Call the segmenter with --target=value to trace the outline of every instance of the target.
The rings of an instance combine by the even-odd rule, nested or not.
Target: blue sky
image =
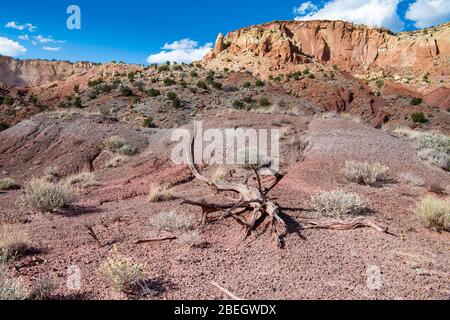
[[[450,0],[316,0],[312,1],[292,0],[275,1],[271,0],[228,0],[223,2],[198,0],[194,1],[155,1],[133,0],[124,1],[88,0],[73,0],[43,1],[22,0],[9,2],[0,12],[0,54],[15,56],[19,58],[37,58],[77,60],[85,60],[103,62],[114,60],[122,60],[133,63],[157,62],[166,58],[183,61],[199,57],[207,51],[219,32],[223,33],[249,25],[276,20],[340,19],[375,25],[381,25],[396,31],[415,29],[450,21]],[[67,30],[66,20],[69,16],[66,12],[68,5],[78,5],[81,10],[81,30]]]

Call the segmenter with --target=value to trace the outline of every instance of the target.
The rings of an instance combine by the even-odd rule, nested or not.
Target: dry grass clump
[[[136,154],[137,152],[137,148],[133,146],[129,145],[125,139],[119,136],[112,136],[107,139],[104,142],[105,147],[111,151],[115,153],[118,153],[123,155],[127,155],[131,156]]]
[[[117,168],[122,166],[126,160],[126,157],[125,157],[121,155],[117,155],[108,161],[105,165],[106,168]]]
[[[52,276],[48,275],[45,275],[40,277],[35,281],[33,290],[31,294],[32,298],[36,300],[49,300],[52,296],[53,292],[57,289],[57,286]]]
[[[173,193],[166,185],[161,185],[157,184],[155,185],[151,185],[149,190],[149,194],[148,195],[147,200],[152,203],[157,202],[161,202],[170,201],[174,199],[175,199],[175,197]]]
[[[99,269],[100,274],[110,283],[114,290],[121,292],[125,292],[132,289],[141,281],[143,280],[143,272],[144,266],[135,262],[130,258],[122,256],[115,251],[112,256],[107,259],[101,266]]]
[[[0,301],[9,301],[24,300],[29,297],[29,291],[25,286],[20,279],[9,276],[6,264],[0,262]]]
[[[450,201],[446,200],[441,200],[431,196],[428,196],[420,202],[417,207],[417,213],[426,227],[435,229],[439,231],[444,231],[442,230],[450,231]]]
[[[337,190],[338,191],[323,192],[316,196],[312,198],[312,202],[315,209],[323,215],[329,217],[339,217],[343,215],[354,215],[354,216],[366,214],[368,211],[368,205],[367,201],[363,199],[359,196],[355,194],[349,193],[343,191]]]
[[[152,219],[151,224],[154,227],[160,230],[168,231],[173,232],[187,232],[193,229],[196,220],[189,216],[178,214],[174,212],[161,212]]]
[[[72,204],[75,200],[75,194],[71,187],[63,184],[52,183],[43,179],[33,179],[24,187],[24,193],[21,198],[22,205],[30,209],[38,210],[44,212],[51,212],[60,209],[65,206]]]
[[[416,187],[422,187],[425,185],[425,181],[422,178],[418,177],[411,173],[404,173],[400,175],[401,180],[408,184],[409,185]]]
[[[389,168],[378,163],[374,164],[366,163],[368,162],[347,161],[342,171],[342,172],[349,181],[355,182],[359,184],[371,185],[386,179],[386,175],[389,169]]]
[[[19,188],[19,186],[13,179],[9,178],[2,178],[4,179],[0,179],[0,190],[10,190]]]
[[[184,243],[192,247],[196,244],[200,236],[200,232],[197,230],[192,230],[194,231],[190,231],[182,233],[178,238]]]
[[[447,171],[450,171],[450,156],[444,153],[437,151],[433,149],[423,149],[418,152],[418,157],[422,160],[427,161],[433,165]]]
[[[410,138],[416,140],[419,144],[419,150],[418,155],[422,160],[430,162],[431,164],[447,171],[450,171],[450,137],[436,132],[424,132],[416,131],[409,129],[401,128],[397,129],[393,132]]]
[[[24,230],[19,227],[15,225],[5,225],[0,227],[0,255],[7,260],[11,259],[15,257],[24,255],[30,247],[28,234]]]
[[[74,174],[69,176],[64,179],[63,183],[70,186],[74,185],[83,187],[84,188],[95,186],[98,186],[99,184],[95,177],[95,174],[91,172],[80,172],[82,173]]]

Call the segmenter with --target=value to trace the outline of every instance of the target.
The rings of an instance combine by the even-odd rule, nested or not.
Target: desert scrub
[[[62,184],[49,182],[44,179],[33,179],[24,187],[24,192],[21,198],[21,202],[24,207],[45,212],[51,212],[60,209],[65,206],[72,204],[75,200],[75,194],[72,188],[66,185]]]
[[[183,243],[192,247],[195,246],[195,245],[200,237],[200,233],[198,230],[194,230],[192,231],[184,232],[178,237]]]
[[[367,201],[363,199],[358,195],[338,190],[337,191],[323,192],[316,196],[312,198],[312,203],[315,209],[323,215],[329,217],[340,217],[344,215],[351,215],[356,216],[366,214],[368,211],[368,205]]]
[[[450,171],[450,156],[444,153],[442,153],[433,149],[423,149],[418,152],[418,154],[419,158],[430,163],[435,166],[447,171]]]
[[[425,185],[425,181],[422,178],[418,177],[411,173],[404,173],[400,175],[401,180],[408,184],[409,185],[416,187],[421,187]]]
[[[124,138],[117,136],[112,136],[110,137],[104,141],[104,146],[109,150],[115,153],[118,153],[123,155],[127,155],[131,156],[136,154],[137,152],[137,148],[128,144],[126,140]]]
[[[108,168],[117,168],[122,166],[126,160],[126,158],[125,156],[117,155],[118,156],[114,156],[113,158],[106,162],[105,167]]]
[[[150,186],[148,195],[147,200],[152,203],[156,202],[160,202],[169,201],[175,199],[175,197],[170,189],[165,185],[156,184]]]
[[[144,266],[141,264],[135,262],[130,258],[121,255],[117,253],[117,250],[114,250],[113,255],[111,256],[100,266],[99,271],[102,276],[107,280],[115,291],[121,292],[125,292],[132,289],[141,281],[143,280],[143,272]]]
[[[450,231],[450,200],[442,200],[429,196],[418,203],[417,209],[417,213],[426,227],[435,229],[439,231],[444,231],[442,230]]]
[[[47,300],[51,299],[53,293],[57,288],[57,286],[52,276],[50,275],[43,275],[36,279],[34,283],[32,293],[31,291],[31,296],[33,300]]]
[[[412,121],[415,123],[421,123],[419,124],[427,123],[428,121],[428,120],[424,113],[420,112],[416,112],[418,113],[413,113],[411,116]]]
[[[16,225],[5,225],[0,228],[0,255],[8,260],[17,257],[23,256],[30,248],[28,235],[23,229]]]
[[[20,186],[12,179],[8,178],[2,178],[4,179],[0,179],[0,190],[9,190],[16,189]]]
[[[350,181],[365,185],[371,185],[375,183],[386,179],[386,175],[389,169],[388,168],[377,163],[376,164],[372,164],[365,162],[347,161],[342,171],[345,177]]]
[[[95,174],[91,172],[80,172],[82,173],[74,174],[69,176],[64,179],[63,183],[70,186],[79,186],[83,188],[93,187],[94,186],[98,186],[99,184],[95,177]]]
[[[160,230],[168,231],[173,232],[187,232],[193,229],[195,222],[193,218],[185,215],[178,214],[174,212],[162,212],[157,215],[151,220],[151,225],[156,228]]]
[[[28,290],[20,279],[12,277],[8,275],[8,269],[6,264],[0,262],[0,301],[9,301],[24,300],[29,297],[29,292]]]

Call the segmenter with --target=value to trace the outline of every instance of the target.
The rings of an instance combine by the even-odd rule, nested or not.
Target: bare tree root
[[[373,220],[368,218],[362,217],[358,217],[353,220],[349,222],[339,221],[329,221],[307,220],[303,221],[310,226],[303,226],[303,229],[324,229],[339,230],[343,231],[348,230],[354,230],[360,228],[372,228],[379,232],[385,233],[389,233],[388,228],[377,223]]]
[[[196,179],[203,182],[213,188],[217,193],[224,192],[233,192],[239,195],[239,199],[235,203],[224,205],[213,204],[205,201],[195,201],[184,199],[183,204],[193,205],[201,208],[203,212],[201,222],[202,227],[209,222],[209,215],[216,212],[225,211],[222,217],[233,217],[245,230],[245,239],[256,230],[259,225],[266,220],[268,220],[277,243],[281,245],[281,240],[279,236],[276,232],[276,225],[279,224],[286,228],[286,224],[279,215],[280,211],[279,206],[268,197],[268,193],[284,178],[284,174],[274,173],[275,181],[269,186],[264,188],[257,168],[253,165],[251,174],[246,175],[244,182],[217,182],[202,175],[197,168],[194,162],[194,151],[196,132],[195,125],[190,145],[190,150],[187,161],[188,165]],[[248,185],[248,180],[254,175],[258,183],[258,187],[253,187]],[[251,214],[246,218],[243,214],[248,212]]]

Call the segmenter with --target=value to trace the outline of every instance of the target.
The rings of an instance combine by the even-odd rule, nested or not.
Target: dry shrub
[[[57,286],[55,282],[53,277],[50,275],[45,275],[40,277],[35,281],[33,290],[31,296],[36,300],[49,300],[52,296],[53,292],[57,289]]]
[[[356,216],[366,214],[368,211],[368,205],[367,201],[363,199],[359,196],[355,194],[349,193],[343,191],[337,190],[338,191],[327,192],[323,192],[312,198],[313,207],[323,215],[329,217],[339,217],[343,215],[352,215]]]
[[[137,152],[137,148],[128,144],[126,140],[124,138],[117,136],[112,136],[107,139],[104,142],[105,147],[111,151],[115,153],[118,153],[124,155],[135,155]]]
[[[184,215],[178,214],[174,212],[161,212],[152,219],[151,224],[154,227],[158,229],[173,232],[186,232],[193,229],[196,220],[191,217]]]
[[[96,179],[94,173],[90,172],[82,172],[80,173],[71,175],[65,178],[63,183],[70,186],[74,185],[79,186],[83,188],[85,188],[99,185],[99,183]]]
[[[421,187],[425,185],[425,181],[422,178],[418,177],[411,173],[404,173],[400,175],[401,180],[408,184],[415,187]]]
[[[30,247],[28,234],[24,230],[19,227],[15,225],[5,225],[0,228],[0,252],[2,256],[6,259],[10,259],[15,257],[24,255]]]
[[[132,289],[141,281],[143,280],[143,273],[144,265],[136,263],[130,258],[119,255],[115,249],[112,256],[107,259],[101,266],[99,270],[100,274],[110,283],[114,290],[121,292],[125,292]]]
[[[446,200],[442,200],[429,196],[418,203],[417,209],[417,213],[426,227],[435,229],[439,231],[445,230],[450,232],[450,201]]]
[[[117,155],[108,161],[105,165],[106,168],[117,168],[122,166],[126,160],[126,157],[125,157],[121,155]]]
[[[159,202],[169,201],[175,199],[175,197],[172,192],[166,185],[161,185],[157,184],[155,185],[151,185],[149,191],[148,197],[147,198],[150,203]]]
[[[10,190],[19,188],[19,186],[13,179],[9,178],[2,178],[4,179],[0,179],[0,190]]]
[[[29,297],[29,292],[28,290],[20,279],[12,277],[8,275],[8,269],[5,263],[0,263],[0,301],[7,301],[24,300]]]
[[[418,152],[418,155],[420,159],[428,162],[435,166],[447,171],[450,171],[450,155],[443,153],[433,149],[423,149]]]
[[[181,234],[178,238],[184,243],[192,247],[196,244],[200,236],[200,232],[197,230],[193,230],[191,231],[185,232]]]
[[[359,184],[371,185],[386,179],[386,175],[389,169],[389,168],[377,163],[376,164],[372,164],[365,162],[347,161],[342,171],[342,172],[349,181],[355,182]]]
[[[65,206],[72,204],[75,200],[75,194],[72,188],[66,185],[49,182],[44,179],[33,179],[25,186],[24,193],[21,198],[22,205],[30,209],[38,210],[44,212],[51,212],[60,209]]]

